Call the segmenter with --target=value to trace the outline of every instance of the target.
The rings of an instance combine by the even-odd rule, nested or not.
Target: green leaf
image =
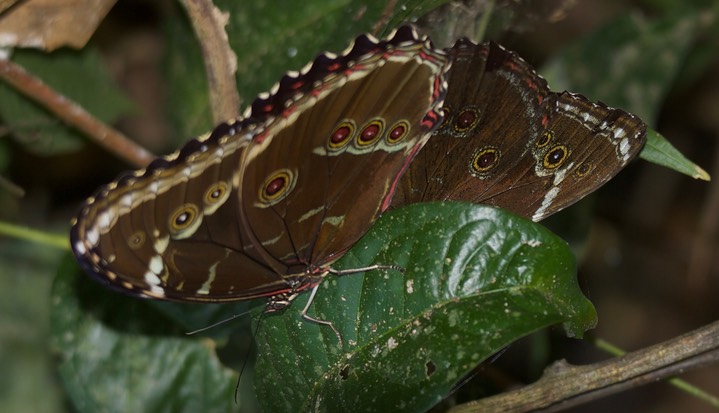
[[[232,410],[234,405],[233,394],[237,377],[232,371],[222,366],[217,358],[214,342],[206,338],[188,338],[178,326],[149,306],[147,301],[130,298],[104,290],[84,276],[78,277],[79,269],[72,259],[67,258],[61,266],[52,291],[53,308],[51,322],[52,343],[60,358],[59,372],[68,393],[78,411],[85,412],[150,412],[226,412]]]
[[[406,268],[405,275],[395,270],[380,270],[337,277],[330,275],[321,285],[309,312],[312,317],[332,322],[342,335],[344,346],[340,346],[331,328],[302,319],[300,314],[309,294],[302,295],[284,314],[267,317],[262,323],[257,337],[259,352],[255,375],[258,399],[266,411],[363,411],[425,411],[443,398],[461,377],[496,351],[523,336],[546,326],[563,323],[569,336],[578,337],[595,324],[595,310],[581,293],[576,282],[574,259],[566,243],[539,225],[492,207],[460,203],[412,205],[383,216],[366,236],[336,265],[336,269],[357,268],[374,264],[394,264]]]
[[[708,181],[711,179],[708,173],[700,167],[689,160],[668,142],[664,137],[654,130],[649,129],[647,132],[647,142],[644,148],[640,154],[641,158],[650,162],[669,168],[693,178]]]
[[[2,391],[0,397],[0,412],[24,412],[31,411],[47,413],[59,413],[68,411],[62,407],[67,395],[55,375],[55,358],[48,350],[50,335],[49,317],[51,306],[48,298],[51,286],[52,274],[56,269],[62,255],[58,250],[27,242],[0,236],[0,327],[0,387]],[[37,395],[40,388],[42,396]]]
[[[573,257],[566,243],[538,225],[495,208],[459,203],[413,205],[384,215],[367,235],[336,265],[335,269],[354,268],[374,263],[398,265],[406,269],[406,275],[394,269],[327,277],[309,311],[312,316],[335,323],[346,344],[341,348],[331,329],[300,318],[299,314],[309,295],[304,293],[284,313],[263,317],[258,334],[259,359],[255,373],[257,391],[265,411],[384,411],[387,407],[401,411],[423,411],[442,399],[462,376],[487,357],[518,338],[543,327],[562,323],[570,336],[578,337],[595,323],[595,311],[577,287]],[[184,335],[188,324],[210,322],[239,310],[236,306],[169,306],[160,312],[153,303],[106,291],[85,277],[79,277],[76,265],[68,260],[62,266],[53,290],[52,342],[61,357],[60,373],[70,396],[79,411],[229,411],[236,377],[219,363],[212,340]],[[176,323],[165,315],[170,313],[184,322]],[[240,403],[247,401],[241,388]],[[215,331],[216,340],[227,340]],[[240,385],[248,383],[247,372]]]
[[[88,47],[80,51],[61,50],[49,54],[31,50],[16,50],[12,60],[31,74],[90,112],[101,121],[111,123],[132,109],[133,105],[117,87],[105,69],[98,53],[94,48]],[[60,154],[75,151],[84,145],[85,139],[82,134],[60,122],[57,118],[35,102],[4,83],[0,81],[0,117],[10,128],[15,138],[28,150],[40,155]]]

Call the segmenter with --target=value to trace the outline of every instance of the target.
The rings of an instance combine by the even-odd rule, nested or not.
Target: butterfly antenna
[[[494,362],[498,359],[509,349],[509,345],[500,350],[489,358],[484,362],[476,367],[470,372],[464,376],[461,380],[453,385],[448,394],[452,394],[454,393],[478,375],[480,371],[484,369],[486,365],[495,363]]]
[[[263,311],[259,316],[252,338],[250,346],[248,349],[240,370],[235,390],[234,395],[235,404],[238,404],[238,399],[239,389],[241,381],[243,374],[251,355],[252,351],[256,345],[256,338],[260,328],[262,320],[267,312]]]
[[[205,327],[192,331],[184,333],[187,335],[193,335],[202,332],[206,331],[213,328],[230,321],[242,316],[249,314],[252,310],[249,310],[242,313],[236,314]]]

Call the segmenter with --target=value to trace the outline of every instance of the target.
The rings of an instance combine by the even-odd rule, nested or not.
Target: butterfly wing
[[[432,200],[461,200],[498,206],[535,220],[539,220],[570,205],[596,189],[612,177],[638,153],[645,141],[645,126],[638,118],[623,111],[592,103],[578,95],[552,93],[544,80],[520,57],[491,42],[478,45],[461,38],[450,51],[452,66],[449,72],[449,88],[445,105],[447,113],[443,124],[433,135],[402,178],[393,206]]]
[[[432,49],[427,40],[417,41],[416,34],[406,26],[388,40],[379,42],[365,36],[359,37],[343,56],[333,60],[331,68],[313,93],[301,93],[298,98],[274,99],[262,103],[261,108],[275,114],[274,126],[254,138],[248,149],[242,177],[243,209],[247,226],[251,228],[258,250],[278,273],[293,274],[306,269],[321,271],[338,258],[357,241],[388,206],[399,177],[441,119],[438,109],[444,97],[444,76],[447,60],[443,53]],[[325,70],[324,58],[320,58],[306,73]],[[282,82],[286,84],[307,84],[307,80]],[[272,150],[280,144],[284,150]]]
[[[573,204],[597,189],[611,179],[637,155],[646,141],[646,126],[639,118],[624,111],[589,101],[581,95],[565,92],[553,95],[546,101],[546,112],[547,126],[539,137],[532,141],[530,149],[531,157],[527,156],[523,163],[530,159],[533,170],[526,171],[520,179],[513,182],[509,190],[492,193],[484,202],[509,209],[517,213],[538,221]]]
[[[294,293],[319,282],[319,276],[311,271],[335,260],[361,237],[388,203],[399,174],[442,118],[435,111],[444,96],[443,78],[447,60],[441,52],[433,51],[425,39],[420,39],[407,27],[381,43],[363,35],[341,56],[322,55],[301,73],[287,74],[276,87],[274,93],[259,96],[245,118],[219,126],[213,133],[192,141],[175,154],[156,160],[147,168],[125,176],[104,187],[85,203],[71,230],[71,245],[78,260],[92,276],[123,292],[148,297],[186,301],[224,301]]]
[[[155,160],[148,168],[126,175],[103,187],[83,205],[71,231],[71,244],[76,258],[91,276],[113,288],[133,295],[181,300],[211,296],[213,275],[235,273],[235,277],[221,277],[224,289],[248,295],[261,295],[267,290],[283,288],[284,281],[250,256],[241,252],[247,243],[238,234],[226,231],[218,222],[237,219],[236,203],[228,202],[234,194],[237,198],[238,165],[250,141],[250,135],[238,133],[224,125],[214,132],[189,143],[180,151],[168,157]]]

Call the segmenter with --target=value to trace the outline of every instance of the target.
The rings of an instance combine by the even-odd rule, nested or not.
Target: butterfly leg
[[[330,321],[318,319],[310,316],[307,313],[309,308],[313,301],[317,291],[320,284],[319,283],[313,287],[310,293],[310,296],[305,306],[301,312],[301,316],[305,319],[309,321],[329,327],[336,335],[338,340],[341,347],[343,347],[343,341],[340,332],[336,328]]]
[[[316,295],[320,283],[318,283],[311,289],[310,296],[305,306],[301,312],[301,316],[305,319],[309,321],[329,327],[336,335],[341,347],[343,345],[343,341],[340,333],[334,325],[330,321],[318,319],[308,315],[307,313]],[[340,270],[329,269],[328,272],[338,276],[349,274],[369,271],[383,269],[390,269],[400,271],[401,273],[405,273],[405,269],[396,265],[374,265],[366,267]]]

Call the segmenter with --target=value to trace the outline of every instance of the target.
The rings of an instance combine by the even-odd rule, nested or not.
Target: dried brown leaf
[[[42,49],[49,51],[65,46],[81,49],[93,34],[99,24],[117,0],[26,0],[9,9],[0,15],[0,47],[25,47]],[[0,11],[5,7],[6,0],[0,0]]]

